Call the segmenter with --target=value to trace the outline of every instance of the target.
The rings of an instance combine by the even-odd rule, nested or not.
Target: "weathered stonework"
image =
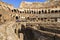
[[[59,4],[60,1],[56,0],[51,0],[43,3],[37,2],[21,2],[20,8],[16,9],[18,8],[15,8],[11,5],[0,1],[0,40],[60,40],[60,2]]]

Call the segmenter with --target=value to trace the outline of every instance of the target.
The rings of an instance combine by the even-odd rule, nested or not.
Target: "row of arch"
[[[59,18],[27,18],[27,20],[34,21],[38,21],[49,22],[47,21],[52,22],[57,22],[58,20],[57,19]]]
[[[20,11],[17,9],[13,9],[12,12],[19,13],[24,13],[35,14],[41,14],[52,13],[60,13],[60,10],[38,10],[40,11],[28,10]]]

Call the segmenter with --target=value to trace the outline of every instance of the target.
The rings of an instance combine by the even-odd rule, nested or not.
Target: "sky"
[[[11,4],[16,8],[18,8],[20,4],[23,0],[3,0],[1,1],[5,2],[9,4]],[[36,2],[34,1],[40,2],[44,2],[46,0],[25,0],[23,1],[32,2]]]

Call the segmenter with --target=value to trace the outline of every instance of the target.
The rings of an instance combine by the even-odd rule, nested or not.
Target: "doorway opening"
[[[18,18],[18,16],[16,16],[16,21]]]

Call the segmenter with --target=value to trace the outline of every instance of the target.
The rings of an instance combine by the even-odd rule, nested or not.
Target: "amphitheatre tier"
[[[22,1],[20,7],[21,8],[14,8],[13,5],[5,3],[6,2],[0,2],[0,40],[60,40],[60,2],[59,4],[60,1],[54,0],[50,0],[48,1],[43,3],[39,2],[28,2]]]

